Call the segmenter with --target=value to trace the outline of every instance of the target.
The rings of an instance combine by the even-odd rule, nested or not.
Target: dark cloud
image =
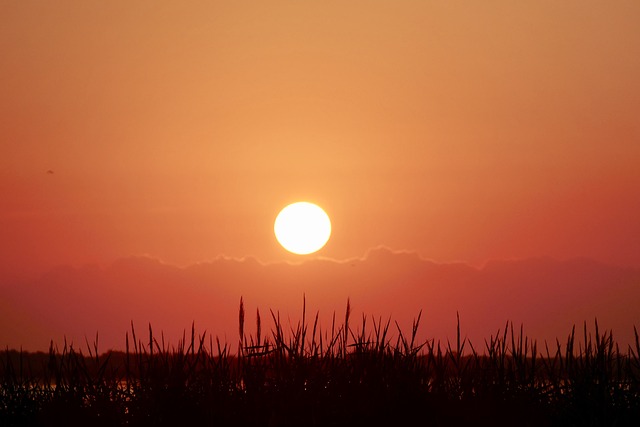
[[[65,337],[80,344],[98,331],[102,348],[122,348],[132,321],[142,332],[150,322],[157,332],[163,331],[167,340],[175,342],[194,321],[200,331],[207,331],[231,343],[237,340],[237,313],[240,297],[244,298],[250,326],[257,308],[270,320],[270,309],[295,323],[299,318],[304,297],[307,303],[307,313],[318,313],[325,327],[334,313],[341,319],[349,297],[355,319],[360,322],[362,313],[370,317],[396,320],[404,329],[422,311],[421,338],[445,339],[455,336],[456,312],[460,313],[463,332],[481,349],[486,338],[510,321],[517,325],[524,324],[526,334],[538,340],[564,339],[574,324],[591,323],[597,316],[601,328],[613,329],[614,335],[624,348],[633,338],[633,325],[640,325],[640,317],[636,308],[640,303],[640,270],[607,265],[587,259],[558,260],[547,258],[488,262],[483,268],[475,268],[462,263],[442,264],[421,258],[415,253],[394,251],[381,247],[370,250],[364,257],[340,261],[320,258],[298,263],[261,263],[253,258],[221,258],[180,268],[149,257],[122,258],[107,267],[89,266],[80,268],[60,267],[50,271],[38,280],[0,287],[0,303],[12,310],[2,310],[2,324],[13,326],[1,329],[0,343],[12,347],[23,346],[27,349],[46,349],[51,339],[60,343]]]

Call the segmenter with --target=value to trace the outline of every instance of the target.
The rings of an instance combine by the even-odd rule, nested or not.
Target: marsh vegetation
[[[352,318],[349,302],[343,317],[334,315],[329,328],[321,328],[317,315],[308,317],[303,303],[302,321],[294,325],[282,323],[278,312],[269,311],[267,331],[259,311],[255,317],[255,328],[249,334],[242,299],[239,311],[239,343],[224,343],[207,333],[197,333],[194,326],[177,344],[169,344],[149,326],[141,337],[133,326],[126,334],[126,351],[99,353],[98,339],[79,348],[65,342],[59,347],[52,343],[48,353],[26,353],[7,349],[0,359],[0,425],[5,426],[90,426],[229,426],[312,426],[407,425],[442,426],[471,425],[502,426],[610,426],[637,425],[640,420],[640,342],[636,328],[635,345],[620,350],[610,331],[600,331],[597,322],[571,331],[566,339],[542,344],[532,341],[510,323],[479,346],[464,339],[458,321],[458,333],[454,342],[416,341],[421,315],[416,318],[410,331],[403,331],[391,319]]]

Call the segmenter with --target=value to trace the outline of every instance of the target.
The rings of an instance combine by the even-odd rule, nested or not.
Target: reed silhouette
[[[248,333],[244,305],[241,298],[239,310],[239,340],[237,350],[206,333],[197,333],[194,324],[175,346],[168,343],[149,326],[144,338],[139,336],[133,324],[126,334],[126,351],[98,353],[98,336],[82,350],[66,342],[60,348],[52,342],[48,353],[27,353],[7,349],[0,359],[0,426],[162,426],[166,425],[329,426],[398,424],[503,426],[616,426],[637,425],[640,420],[640,341],[635,327],[635,345],[621,352],[610,331],[600,331],[596,319],[593,332],[584,324],[580,335],[574,326],[566,340],[540,346],[508,322],[479,349],[462,336],[459,317],[456,342],[416,341],[421,312],[406,333],[391,319],[371,319],[364,315],[355,323],[348,300],[342,320],[333,315],[330,328],[320,327],[318,313],[308,320],[304,301],[300,323],[284,325],[278,312],[269,311],[272,328],[265,333],[260,312],[256,312],[255,331]]]

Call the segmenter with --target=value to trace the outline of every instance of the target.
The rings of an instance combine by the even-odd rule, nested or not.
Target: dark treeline
[[[49,353],[26,353],[7,349],[0,358],[0,426],[55,426],[60,425],[125,426],[204,425],[296,426],[391,425],[409,423],[430,426],[474,425],[487,426],[614,426],[637,425],[640,421],[640,344],[637,333],[635,346],[621,351],[608,331],[589,331],[586,325],[578,332],[574,329],[566,340],[540,346],[509,325],[476,348],[459,333],[454,343],[416,342],[419,317],[407,335],[390,321],[370,320],[364,316],[353,326],[349,304],[344,317],[325,331],[318,326],[318,317],[307,321],[304,309],[301,323],[285,327],[272,311],[273,328],[265,334],[258,311],[255,333],[245,333],[245,312],[241,301],[239,316],[240,342],[233,346],[193,330],[174,346],[166,344],[149,329],[141,339],[133,328],[127,335],[127,351],[98,354],[97,343],[78,349],[65,343],[60,349],[52,343]]]

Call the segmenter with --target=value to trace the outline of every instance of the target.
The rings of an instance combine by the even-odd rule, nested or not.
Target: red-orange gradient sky
[[[0,259],[4,273],[28,273],[57,264],[106,263],[124,255],[147,254],[182,265],[223,255],[273,261],[289,258],[273,239],[272,223],[280,207],[302,198],[321,203],[332,217],[335,233],[321,255],[338,259],[362,255],[377,244],[416,252],[438,261],[460,260],[478,265],[489,259],[549,255],[559,257],[586,256],[613,263],[640,266],[640,4],[636,1],[489,1],[430,1],[216,2],[124,1],[2,2],[0,13]]]
[[[0,1],[0,345],[46,350],[50,339],[91,336],[100,330],[108,346],[122,346],[130,319],[179,332],[193,321],[214,332],[237,331],[237,303],[242,295],[250,308],[299,310],[303,293],[326,313],[341,311],[350,296],[355,313],[399,316],[403,325],[423,307],[429,335],[441,337],[454,330],[456,310],[479,343],[507,321],[523,322],[536,337],[566,336],[573,323],[598,317],[626,343],[631,341],[640,295],[640,11],[639,1],[409,1],[75,1]],[[285,252],[273,237],[273,221],[282,206],[301,199],[323,205],[333,221],[333,236],[321,251],[304,259]],[[282,261],[316,260],[296,267]]]

